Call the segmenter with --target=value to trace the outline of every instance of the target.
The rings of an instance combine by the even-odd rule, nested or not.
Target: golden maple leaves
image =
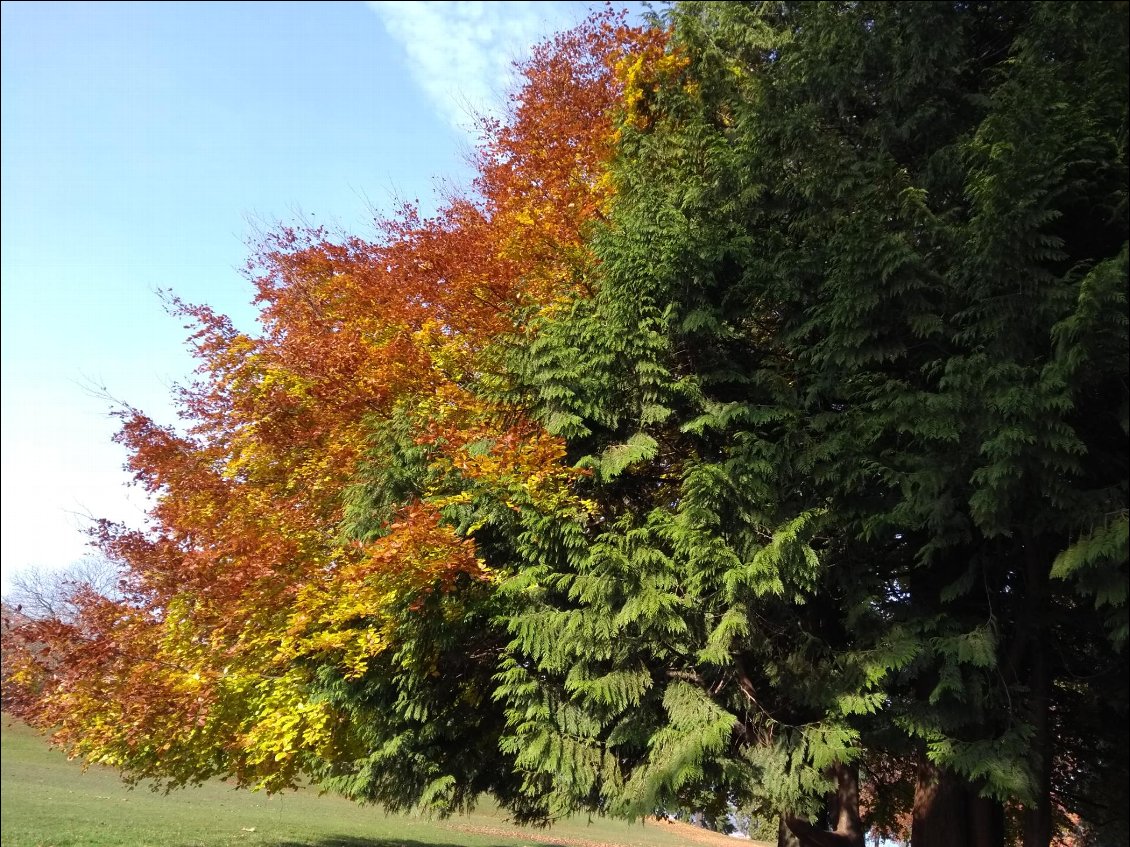
[[[660,34],[628,27],[607,11],[535,50],[506,122],[485,121],[472,196],[454,199],[431,220],[406,207],[382,225],[379,240],[332,239],[321,229],[281,228],[265,238],[252,264],[262,331],[246,334],[205,306],[173,305],[194,324],[199,378],[177,395],[188,431],[160,426],[137,410],[125,409],[119,439],[130,451],[129,468],[154,498],[146,529],[102,524],[95,533],[102,549],[125,567],[121,598],[88,597],[77,621],[32,623],[11,639],[18,655],[6,687],[18,709],[81,757],[179,785],[222,772],[250,785],[279,789],[298,779],[307,755],[332,761],[348,720],[307,692],[311,664],[330,662],[349,680],[365,675],[373,659],[396,644],[397,612],[420,593],[451,590],[461,578],[489,582],[493,572],[475,547],[473,525],[460,532],[443,518],[443,509],[486,493],[504,508],[584,508],[569,489],[578,473],[564,463],[564,444],[518,410],[485,398],[476,385],[482,374],[498,367],[498,339],[521,337],[531,316],[586,293],[594,268],[585,240],[611,198],[605,167],[614,151],[616,109],[622,109],[624,67],[640,69],[624,56],[662,57]],[[431,483],[397,507],[375,538],[346,538],[343,495],[362,473],[374,425],[398,410],[408,415],[429,461]]]

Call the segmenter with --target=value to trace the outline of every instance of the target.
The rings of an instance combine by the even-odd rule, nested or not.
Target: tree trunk
[[[831,796],[829,806],[829,822],[835,832],[846,835],[855,843],[863,844],[863,833],[859,807],[859,787],[858,768],[853,765],[840,765],[834,766],[833,771],[837,785],[836,791]]]
[[[1027,611],[1027,625],[1031,627],[1028,661],[1029,711],[1034,732],[1032,747],[1034,753],[1033,772],[1035,779],[1035,803],[1023,810],[1023,847],[1049,847],[1053,833],[1051,794],[1051,762],[1053,755],[1053,739],[1050,727],[1050,674],[1045,643],[1047,639],[1044,622],[1046,614],[1047,575],[1050,569],[1047,565],[1041,566],[1043,559],[1037,546],[1030,540],[1026,543]]]
[[[971,842],[971,847],[1001,847],[1004,843],[1004,826],[1005,822],[1003,805],[998,801],[973,795],[968,800]]]
[[[836,825],[834,830],[825,830],[793,816],[783,817],[784,830],[790,830],[796,836],[799,847],[864,847],[864,836],[859,811],[859,797],[858,770],[853,766],[841,764],[833,767],[830,772],[836,780],[836,791],[829,797],[828,812],[830,823]],[[780,834],[777,847],[782,847]]]
[[[1035,732],[1032,744],[1037,759],[1034,764],[1036,783],[1035,787],[1036,795],[1034,804],[1023,809],[1023,847],[1049,847],[1053,834],[1053,812],[1050,795],[1051,791],[1051,740],[1048,728],[1048,708],[1047,697],[1035,695],[1032,704]],[[1033,690],[1037,685],[1037,679],[1032,679]]]
[[[923,753],[917,769],[917,779],[914,799],[911,840],[913,847],[972,847],[968,834],[966,798],[959,779],[951,772],[931,763]]]
[[[979,796],[975,788],[957,775],[930,762],[923,752],[918,766],[912,824],[911,842],[914,847],[1004,847],[1004,814],[1002,805],[997,801]]]
[[[786,816],[782,815],[780,819],[777,847],[801,847],[800,841],[786,823]]]

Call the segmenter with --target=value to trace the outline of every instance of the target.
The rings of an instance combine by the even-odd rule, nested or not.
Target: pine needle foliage
[[[534,342],[514,353],[512,389],[549,429],[567,439],[570,460],[589,473],[577,489],[594,507],[582,515],[526,514],[516,551],[524,564],[503,587],[519,610],[507,623],[513,640],[496,696],[507,705],[507,741],[547,814],[580,804],[628,815],[694,802],[705,791],[741,804],[759,793],[779,809],[811,812],[828,785],[825,769],[872,751],[926,760],[959,776],[973,793],[1037,810],[1051,803],[1086,817],[1088,801],[1065,790],[1089,769],[1047,723],[1091,684],[1125,689],[1127,558],[1127,19],[1125,5],[1081,3],[691,3],[674,8],[667,54],[631,76],[614,174],[617,190],[608,223],[593,238],[600,265],[592,293],[533,326]],[[1064,650],[1087,661],[1095,675],[1079,690]],[[1109,779],[1125,781],[1124,758],[1094,763]],[[1107,727],[1124,722],[1125,694],[1110,698]]]

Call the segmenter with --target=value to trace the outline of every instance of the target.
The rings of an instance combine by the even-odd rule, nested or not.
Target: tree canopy
[[[521,820],[544,822],[578,809],[628,817],[684,808],[723,828],[735,810],[780,820],[779,843],[860,845],[869,830],[930,846],[1120,842],[1127,838],[1128,455],[1127,8],[1125,3],[800,3],[684,3],[640,29],[607,12],[536,50],[505,121],[484,123],[474,188],[428,220],[406,207],[371,240],[284,227],[264,241],[250,268],[262,314],[258,335],[246,334],[206,307],[173,302],[192,327],[200,378],[178,392],[184,427],[161,426],[133,408],[120,413],[132,471],[155,500],[147,527],[98,526],[97,543],[124,573],[116,594],[77,591],[69,617],[24,621],[5,632],[5,701],[80,756],[171,787],[218,775],[273,790],[306,778],[362,801],[454,811],[491,792]]]

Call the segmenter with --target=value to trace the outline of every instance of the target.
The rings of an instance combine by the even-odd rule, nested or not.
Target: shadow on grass
[[[293,841],[285,840],[270,843],[267,847],[468,847],[464,844],[440,841],[381,837],[369,839],[352,836],[329,836],[313,841]],[[482,847],[514,847],[521,842],[521,838],[504,842],[482,845]],[[563,844],[542,842],[537,847],[567,847]]]

